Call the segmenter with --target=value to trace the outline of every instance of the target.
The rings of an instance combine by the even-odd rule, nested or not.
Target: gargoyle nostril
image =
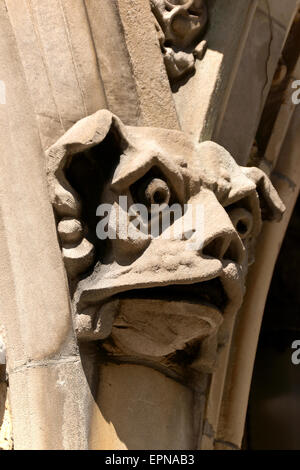
[[[216,259],[223,260],[229,260],[235,263],[240,264],[242,263],[244,254],[244,250],[241,241],[235,235],[231,236],[231,235],[226,234],[217,236],[205,245],[202,250],[202,254]]]
[[[214,258],[221,259],[222,257],[223,248],[224,242],[224,238],[222,237],[216,237],[204,246],[202,250],[202,255],[207,256]]]
[[[240,264],[242,263],[243,255],[243,248],[239,240],[235,239],[230,242],[228,247],[223,256],[223,259],[232,261],[235,263]]]

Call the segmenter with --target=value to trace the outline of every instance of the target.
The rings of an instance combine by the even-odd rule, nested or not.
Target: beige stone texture
[[[178,449],[192,449],[195,445],[194,441],[193,392],[183,385],[150,368],[142,366],[121,364],[119,365],[110,364],[101,366],[99,388],[96,407],[94,411],[90,437],[90,449],[109,450]]]
[[[210,362],[214,363],[219,339],[215,340],[220,326],[221,336],[230,338],[234,316],[242,301],[244,278],[247,270],[248,250],[261,228],[262,219],[280,219],[284,208],[269,180],[259,169],[239,167],[226,150],[211,141],[198,144],[181,132],[161,129],[124,126],[120,120],[108,111],[103,110],[78,122],[47,152],[48,176],[51,198],[59,226],[70,217],[79,222],[72,225],[78,239],[75,243],[65,238],[65,232],[60,232],[63,255],[69,278],[74,283],[80,273],[81,277],[75,289],[73,304],[76,331],[80,340],[108,340],[104,347],[110,354],[130,356],[160,363],[164,357],[171,362],[170,355],[187,349],[187,345],[202,341],[211,352]],[[116,233],[105,253],[99,259],[99,241],[95,240],[95,246],[90,242],[94,228],[84,212],[85,203],[67,176],[66,170],[76,180],[76,173],[71,172],[72,162],[87,164],[85,152],[94,159],[93,174],[97,163],[103,168],[110,164],[108,182],[105,178],[101,196],[90,202],[98,212],[99,203],[112,205],[125,216],[125,227],[121,222],[121,214],[115,227]],[[189,209],[154,237],[135,229],[130,220],[130,210],[121,206],[120,197],[126,197],[126,203],[152,203],[157,193],[167,205],[171,200],[181,206],[188,203]],[[106,139],[120,156],[114,165],[114,156],[105,145]],[[191,215],[198,207],[203,208],[203,220]],[[196,362],[201,370],[202,352]],[[84,230],[77,230],[85,220]],[[91,181],[88,176],[89,188],[93,193]],[[261,206],[266,209],[262,212],[259,205],[259,197]],[[101,184],[100,180],[95,182],[97,187]],[[151,175],[156,170],[156,178]],[[81,175],[81,183],[86,184]]]
[[[207,43],[205,40],[201,41],[208,22],[208,14],[205,0],[187,0],[180,3],[171,0],[150,0],[151,9],[155,18],[155,22],[160,45],[169,79],[171,83],[183,78],[195,71],[195,64],[197,59],[202,59],[206,49]]]
[[[263,0],[260,0],[259,5],[259,9],[263,10],[267,15],[271,15],[273,19],[288,31],[290,26],[291,26],[291,22],[296,12],[299,7],[300,3],[298,0],[285,0],[283,5],[282,0],[271,0],[267,1]]]
[[[98,109],[106,106],[104,91],[91,36],[89,30],[89,25],[83,0],[72,2],[62,0],[55,0],[51,2],[44,0],[23,1],[9,0],[5,3],[23,68],[27,85],[29,89],[42,141],[43,147],[46,148],[66,130],[79,119],[94,112]]]
[[[247,294],[241,311],[239,315],[234,340],[234,348],[232,352],[223,402],[218,434],[219,441],[229,442],[240,448],[243,435],[251,379],[257,344],[265,303],[277,256],[296,201],[299,194],[300,182],[299,159],[299,138],[300,110],[297,108],[294,114],[290,128],[282,147],[280,155],[273,177],[273,181],[287,208],[286,212],[280,224],[276,225],[266,224],[260,237],[255,258],[264,262],[254,264],[250,270],[247,285]]]
[[[177,25],[180,40],[164,28],[165,42],[161,40],[149,0],[0,0],[0,78],[1,82],[0,127],[0,260],[0,325],[4,325],[9,381],[9,403],[4,368],[0,364],[0,448],[33,449],[236,449],[241,447],[252,371],[263,310],[276,258],[300,188],[299,159],[299,111],[284,103],[278,115],[267,156],[275,168],[269,179],[261,168],[247,168],[249,155],[287,34],[299,1],[287,0],[283,9],[280,0],[206,0],[208,21],[199,22],[202,1],[179,2],[189,22],[196,4],[195,31],[188,22],[187,36],[182,36],[182,17]],[[91,204],[110,203],[119,208],[119,195],[127,195],[130,202],[142,202],[149,208],[154,200],[204,206],[205,219],[202,244],[185,249],[197,227],[194,219],[182,231],[183,214],[167,230],[168,236],[136,240],[128,229],[125,236],[118,219],[117,237],[104,247],[96,238],[94,220],[85,209]],[[191,74],[174,82],[165,61],[165,48],[175,47],[181,61],[187,53],[192,55]],[[263,226],[256,252],[256,263],[250,268],[244,305],[244,289],[249,263],[253,262],[256,240]],[[280,220],[284,210],[283,200],[288,210],[279,225],[270,224],[270,219]],[[132,227],[132,216],[125,211],[126,229]],[[181,230],[178,238],[173,231]]]
[[[255,14],[244,50],[240,66],[235,80],[222,123],[219,129],[214,135],[215,140],[229,150],[237,161],[242,165],[246,165],[248,160],[265,102],[269,92],[286,36],[286,29],[268,16],[266,12],[258,8]],[[289,1],[284,13],[292,20],[296,4]]]
[[[2,175],[1,180],[1,268],[0,285],[1,293],[0,322],[5,325],[8,367],[15,449],[62,448],[64,444],[73,448],[86,448],[87,428],[83,425],[79,400],[71,398],[80,386],[82,400],[88,393],[73,332],[65,276],[56,237],[54,220],[49,199],[45,175],[44,159],[38,130],[25,76],[19,60],[19,54],[5,4],[0,1],[0,59],[1,79],[6,83],[6,103],[0,105],[0,148]],[[64,380],[64,371],[60,376],[60,369],[65,367],[68,371],[67,376],[77,385],[59,390],[60,400],[55,405],[56,381]],[[62,417],[69,430],[76,428],[76,437],[69,439],[63,426],[56,426]],[[76,413],[63,413],[63,407],[69,400],[78,408]],[[48,413],[47,403],[51,403],[51,412]],[[56,432],[47,432],[50,428]]]
[[[216,2],[208,3],[208,8],[210,23],[205,39],[208,45],[204,60],[196,62],[196,72],[184,85],[179,88],[174,89],[174,98],[181,126],[184,131],[191,134],[197,140],[205,140],[210,139],[218,126],[223,113],[242,54],[257,2],[244,0],[223,0]]]
[[[132,0],[118,0],[120,16],[124,30],[126,43],[132,66],[132,72],[135,79],[141,112],[141,118],[138,125],[148,126],[161,127],[172,129],[178,129],[179,125],[171,92],[153,21],[153,17],[150,8],[149,0],[141,0],[133,5]]]
[[[126,127],[118,118],[107,111],[99,112],[78,122],[48,151],[48,176],[52,203],[59,220],[69,217],[85,220],[81,208],[85,206],[64,172],[66,163],[70,169],[73,161],[84,160],[84,152],[95,149],[94,158],[104,165],[103,158],[108,154],[104,142],[116,143],[120,157],[110,173],[110,179],[103,189],[103,199],[96,202],[118,204],[119,194],[134,198],[131,188],[138,187],[153,167],[161,171],[160,179],[151,177],[145,192],[150,197],[152,184],[155,192],[158,187],[168,199],[172,189],[180,202],[199,203],[205,208],[203,247],[188,251],[185,247],[189,239],[147,238],[137,243],[135,238],[125,237],[119,224],[116,228],[118,235],[110,244],[111,251],[106,254],[109,261],[95,260],[92,272],[80,281],[75,289],[73,303],[77,333],[80,341],[106,340],[102,346],[108,356],[136,364],[141,363],[182,380],[187,370],[176,359],[176,353],[187,350],[187,345],[196,340],[202,344],[199,354],[189,358],[191,367],[203,373],[213,372],[203,432],[202,448],[211,447],[211,438],[217,429],[235,316],[243,298],[243,283],[246,272],[248,243],[260,232],[262,218],[281,218],[284,207],[266,175],[258,168],[240,168],[225,149],[212,142],[197,144],[182,132],[151,128]],[[155,289],[161,286],[162,291],[174,286],[180,293],[180,285],[188,286],[197,283],[198,295],[201,290],[201,283],[220,278],[228,301],[221,319],[217,309],[201,308],[201,297],[196,307],[187,301],[173,299],[173,303],[160,297]],[[79,267],[86,271],[86,258],[81,249],[83,241],[89,229],[88,224],[77,243],[71,245],[73,259],[77,258]],[[110,444],[115,448],[123,448],[122,437],[119,442],[111,427],[107,431],[101,449]],[[69,277],[75,281],[78,273],[67,260],[68,241],[62,231],[63,252]],[[241,217],[250,223],[246,233],[237,233]],[[103,405],[101,393],[97,401],[100,412],[99,419],[103,426]],[[258,203],[258,194],[262,198],[261,205],[269,210],[261,213]],[[131,396],[131,386],[124,385],[122,392]],[[144,382],[137,369],[135,383]],[[103,372],[100,371],[100,392],[102,389]],[[167,312],[176,310],[177,319]],[[216,306],[213,296],[208,301]],[[194,443],[200,437],[194,433]],[[140,444],[130,444],[135,448],[140,448]],[[73,224],[76,235],[78,224]],[[116,376],[111,383],[118,384]],[[201,190],[198,184],[201,175]]]

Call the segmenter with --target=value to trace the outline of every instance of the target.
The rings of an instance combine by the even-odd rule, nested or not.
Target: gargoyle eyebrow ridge
[[[185,188],[183,176],[179,165],[173,160],[156,150],[144,152],[140,152],[135,149],[130,149],[122,155],[119,164],[114,174],[111,185],[112,190],[117,193],[127,190],[130,186],[141,178],[154,166],[159,168],[170,183],[179,200],[183,201],[185,197]]]

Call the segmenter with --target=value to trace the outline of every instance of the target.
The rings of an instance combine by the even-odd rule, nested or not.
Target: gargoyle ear
[[[106,151],[101,152],[101,145],[111,136],[113,144],[118,146],[121,152],[129,146],[127,138],[126,128],[117,117],[107,110],[101,110],[96,113],[79,121],[71,128],[53,145],[46,151],[47,163],[47,175],[51,201],[57,218],[58,232],[62,247],[63,257],[68,275],[73,278],[88,268],[93,261],[94,246],[84,237],[84,228],[81,221],[81,214],[82,204],[79,196],[66,177],[66,172],[75,156],[80,158],[88,150],[100,145],[97,159],[111,158]]]
[[[242,167],[242,171],[248,178],[254,182],[256,186],[256,190],[259,197],[262,217],[263,220],[273,220],[280,221],[285,211],[285,207],[278,194],[276,190],[272,184],[269,178],[263,171],[258,168],[254,167],[246,168],[248,167]]]

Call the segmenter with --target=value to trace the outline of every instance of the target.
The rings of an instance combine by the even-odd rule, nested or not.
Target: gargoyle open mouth
[[[110,337],[103,344],[104,349],[113,354],[117,351],[126,356],[136,356],[148,358],[155,358],[166,357],[178,351],[186,349],[187,345],[215,335],[223,320],[223,315],[229,302],[228,298],[220,278],[217,277],[211,280],[190,284],[172,284],[159,287],[154,287],[135,289],[117,293],[108,299],[102,308],[100,314],[103,320],[114,311],[114,319],[112,325]]]
[[[226,293],[219,277],[208,281],[205,281],[192,284],[173,284],[160,287],[155,287],[143,289],[135,289],[124,292],[117,295],[119,299],[155,299],[163,301],[182,302],[187,302],[211,306],[217,308],[222,314],[224,311],[228,301],[228,297]]]

